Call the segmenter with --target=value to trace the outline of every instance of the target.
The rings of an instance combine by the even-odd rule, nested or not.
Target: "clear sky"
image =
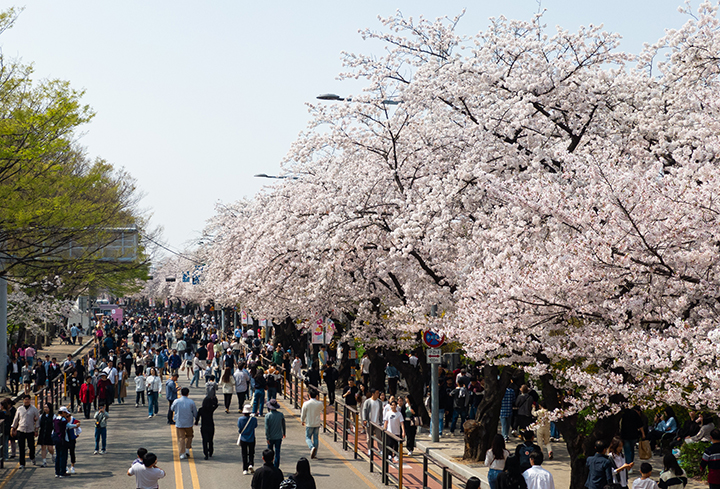
[[[362,41],[357,30],[364,28],[381,29],[377,16],[390,16],[399,8],[405,16],[433,18],[467,11],[457,31],[470,35],[486,27],[490,16],[529,19],[539,9],[537,0],[488,0],[298,1],[252,2],[237,0],[173,1],[29,0],[15,27],[0,36],[3,55],[34,63],[37,78],[58,78],[70,81],[74,88],[87,90],[84,99],[98,114],[83,130],[81,141],[91,157],[99,156],[131,172],[145,195],[141,205],[153,213],[152,225],[164,227],[164,241],[178,251],[199,237],[217,202],[228,203],[254,194],[269,181],[252,177],[258,173],[276,174],[289,146],[309,120],[305,103],[313,100],[317,94],[329,92],[345,95],[361,91],[358,82],[338,82],[335,77],[342,69],[340,52],[380,53],[381,45]],[[599,24],[623,36],[623,50],[637,53],[644,42],[655,42],[667,28],[677,28],[687,19],[676,11],[682,0],[543,0],[548,27],[559,25],[573,31],[580,25]]]

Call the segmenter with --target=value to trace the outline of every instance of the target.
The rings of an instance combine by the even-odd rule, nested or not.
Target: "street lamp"
[[[257,174],[253,176],[259,178],[280,179],[298,179],[298,177],[294,176],[289,176],[283,175],[279,176],[273,175],[269,175],[262,173],[264,174]]]
[[[321,100],[334,101],[349,101],[347,102],[353,101],[351,97],[344,98],[339,96],[340,95],[329,93],[325,93],[327,94],[322,94],[317,96],[316,98]],[[381,103],[385,105],[397,105],[403,102],[399,100],[385,99]]]

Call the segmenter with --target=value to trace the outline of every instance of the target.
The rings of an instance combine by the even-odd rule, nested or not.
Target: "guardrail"
[[[7,440],[5,436],[4,424],[6,420],[0,420],[0,447],[2,447],[0,450],[0,468],[4,468],[4,461],[7,455]]]
[[[441,489],[453,489],[453,479],[459,479],[463,484],[467,484],[467,478],[446,465],[439,459],[435,457],[430,453],[422,453],[423,459],[423,476],[422,481],[424,489],[428,487],[429,478],[441,484]],[[434,471],[430,470],[429,464],[431,463],[439,468],[441,473],[440,477],[436,476]]]

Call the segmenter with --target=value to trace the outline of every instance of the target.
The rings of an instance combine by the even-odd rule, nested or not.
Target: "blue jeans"
[[[559,439],[560,437],[559,432],[554,422],[551,422],[551,438],[554,438]]]
[[[458,418],[461,418],[461,424],[460,429],[461,433],[464,432],[463,425],[467,418],[467,408],[461,409],[454,409],[450,429],[450,433],[454,433]]]
[[[444,418],[445,410],[443,409],[439,409],[439,434],[442,435],[443,428],[444,424]],[[430,429],[431,434],[432,432],[433,427],[432,424],[432,420],[431,418]]]
[[[106,449],[107,431],[107,427],[95,427],[95,450],[98,451],[100,446],[100,441],[102,438],[102,450],[105,451]]]
[[[632,440],[623,440],[623,450],[625,458],[626,463],[633,463],[635,454],[634,449],[635,444],[638,442],[637,438]]]
[[[265,391],[262,389],[256,389],[253,398],[252,412],[261,416],[263,415],[264,404],[265,398]]]
[[[509,416],[507,417],[500,417],[501,425],[501,429],[502,435],[506,440],[509,439],[510,434],[511,422],[511,417]]]
[[[268,400],[277,398],[277,389],[275,388],[268,388],[267,393]]]
[[[199,385],[200,372],[201,371],[197,370],[195,371],[194,372],[193,377],[190,384],[191,388],[194,382],[197,388]]]
[[[149,416],[157,415],[159,410],[158,400],[159,392],[149,392],[148,395],[148,412]]]
[[[279,468],[280,460],[280,454],[282,439],[276,440],[268,440],[268,446],[267,444],[268,449],[272,449],[274,452],[274,461],[273,463],[276,468]]]
[[[489,483],[491,489],[497,489],[497,478],[498,476],[502,471],[495,469],[489,469],[488,476],[488,485]]]
[[[310,427],[306,426],[305,433],[306,431],[306,440],[307,446],[311,449],[319,446],[319,439],[318,441],[320,427]]]

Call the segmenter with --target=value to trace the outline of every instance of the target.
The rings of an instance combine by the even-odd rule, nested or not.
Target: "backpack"
[[[291,477],[288,477],[281,482],[279,486],[279,489],[297,489],[297,485],[295,480]]]

